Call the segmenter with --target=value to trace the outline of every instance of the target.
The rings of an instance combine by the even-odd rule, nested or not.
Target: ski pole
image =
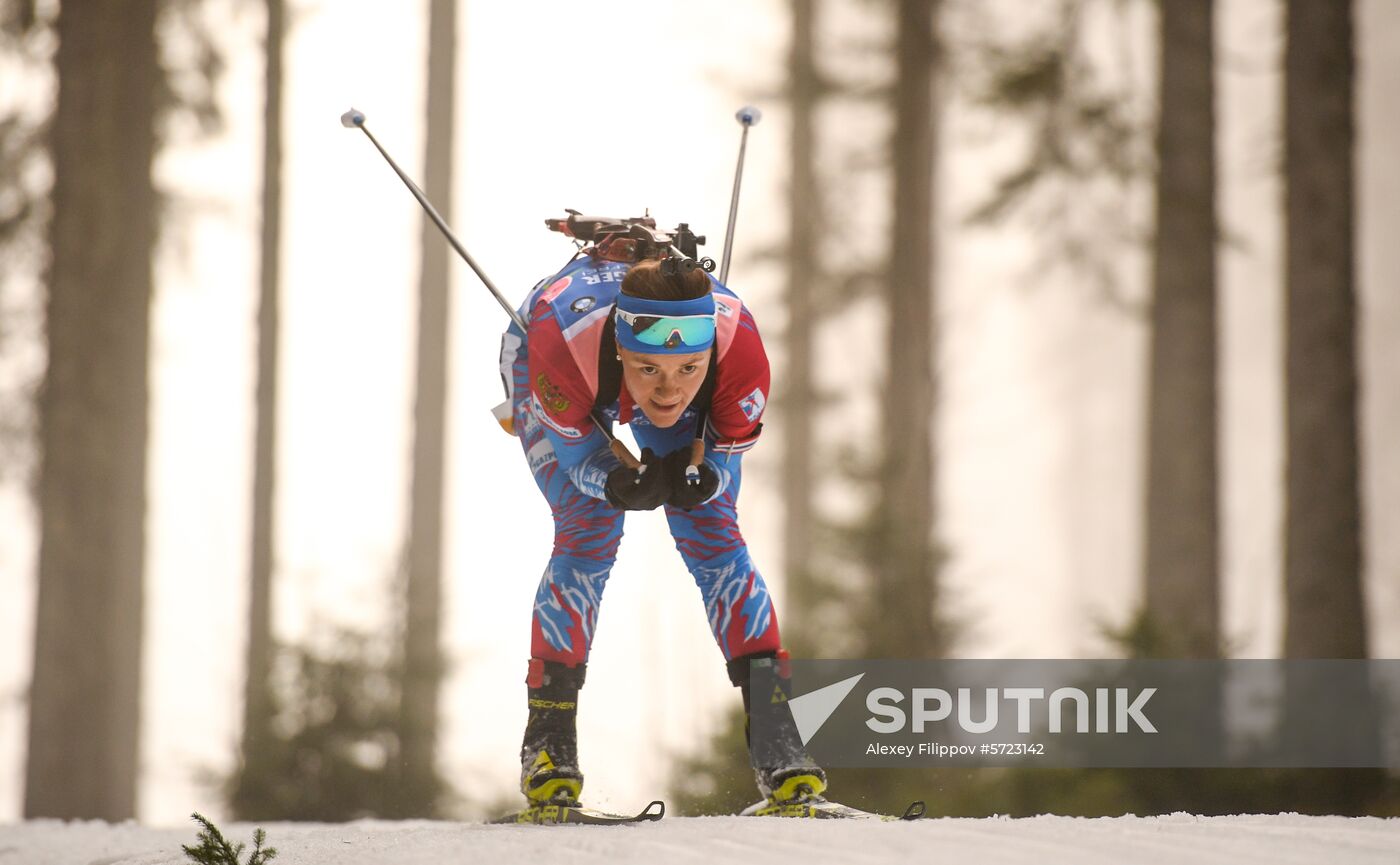
[[[723,284],[727,284],[727,277],[732,249],[746,148],[749,129],[760,121],[762,115],[760,110],[751,106],[744,106],[734,116],[743,128],[734,179],[719,281]]]
[[[522,332],[526,332],[528,326],[524,319],[508,302],[483,270],[470,255],[417,184],[405,173],[370,131],[366,125],[366,118],[363,112],[351,108],[340,117],[342,125],[347,128],[356,128],[363,132],[414,196],[453,248],[470,267]],[[590,412],[590,419],[609,442],[610,449],[624,465],[635,469],[641,465],[622,442],[617,439],[596,412]]]
[[[747,140],[749,129],[761,120],[762,114],[758,107],[744,106],[734,116],[743,128],[732,190],[719,282],[727,285],[727,277],[732,251]],[[695,438],[692,444],[692,453],[690,463],[685,472],[687,483],[694,485],[700,482],[699,466],[703,463],[705,427],[708,421],[708,409],[698,413]]]

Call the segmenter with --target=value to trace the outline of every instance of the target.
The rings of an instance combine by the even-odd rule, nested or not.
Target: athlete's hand
[[[666,502],[671,493],[671,484],[662,459],[649,448],[644,448],[640,456],[641,466],[636,469],[620,467],[610,472],[605,485],[605,494],[608,502],[616,508],[624,510],[652,510]]]
[[[688,511],[703,504],[713,497],[718,487],[719,479],[715,472],[702,461],[695,471],[691,471],[692,448],[687,446],[676,450],[666,456],[664,461],[665,473],[669,479],[670,495],[667,503]]]

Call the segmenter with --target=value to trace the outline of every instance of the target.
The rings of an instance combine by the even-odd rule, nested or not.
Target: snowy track
[[[1122,863],[1207,865],[1244,863],[1352,865],[1400,863],[1400,819],[1317,817],[1282,815],[1205,818],[1176,814],[1168,817],[1087,819],[1046,816],[1022,819],[928,819],[913,823],[824,822],[727,818],[669,818],[658,823],[619,827],[514,827],[432,822],[362,822],[344,825],[267,824],[269,842],[279,850],[276,865],[464,865],[471,863],[711,863],[744,862],[918,863],[1116,865]],[[130,824],[35,822],[0,826],[0,865],[186,865],[179,845],[194,841],[196,829],[152,829]],[[236,824],[223,827],[231,842],[251,841],[251,826]]]

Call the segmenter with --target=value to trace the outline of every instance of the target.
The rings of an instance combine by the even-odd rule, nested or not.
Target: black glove
[[[688,446],[676,450],[666,456],[664,463],[664,474],[668,477],[670,488],[670,496],[666,503],[688,511],[701,505],[714,495],[718,487],[719,479],[716,473],[702,461],[698,468],[698,474],[689,471],[692,457],[692,448]]]
[[[624,510],[652,510],[666,502],[671,492],[671,485],[662,459],[647,447],[641,454],[641,465],[638,469],[619,467],[609,472],[605,486],[606,499],[613,507]]]

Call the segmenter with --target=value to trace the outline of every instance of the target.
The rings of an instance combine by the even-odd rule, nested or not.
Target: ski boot
[[[578,767],[576,723],[578,695],[584,680],[585,665],[571,666],[532,658],[527,679],[529,713],[521,751],[521,790],[527,800],[526,807],[491,821],[500,824],[567,825],[618,825],[659,820],[665,813],[664,802],[654,801],[637,814],[614,814],[585,807],[579,802],[584,778]]]
[[[532,659],[527,680],[529,713],[521,751],[521,789],[531,806],[556,805],[578,805],[584,777],[578,767],[576,723],[578,693],[584,681],[585,666],[569,667],[559,663]]]
[[[742,689],[745,712],[745,732],[758,787],[763,798],[740,812],[740,816],[897,820],[916,819],[924,813],[924,802],[913,802],[900,817],[867,812],[828,800],[823,795],[827,788],[827,776],[806,751],[790,712],[784,706],[778,717],[777,729],[756,746],[750,734],[752,711],[750,688],[750,662],[777,664],[778,678],[775,691],[768,698],[774,704],[785,704],[791,698],[791,683],[787,668],[787,652],[780,652],[736,658],[728,664],[731,680]]]
[[[781,694],[775,693],[770,699],[784,703],[790,695],[790,681],[786,674],[787,652],[779,650],[736,658],[729,662],[728,671],[732,682],[741,689],[745,713],[745,735],[758,788],[764,798],[743,811],[744,816],[808,816],[803,811],[806,803],[819,799],[827,786],[826,774],[806,753],[795,725],[788,713],[783,713],[786,720],[771,741],[763,742],[761,749],[755,750],[751,734],[752,705],[750,663],[777,664],[779,675],[777,687]]]

